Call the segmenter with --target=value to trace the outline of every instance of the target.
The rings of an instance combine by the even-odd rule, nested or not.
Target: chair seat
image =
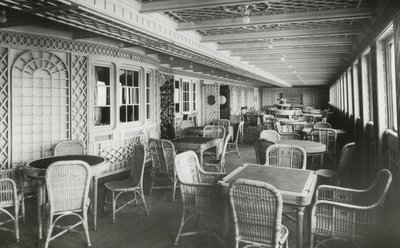
[[[335,170],[327,169],[318,169],[317,171],[316,169],[316,174],[319,176],[330,178],[334,177],[336,175],[336,171]]]
[[[139,185],[134,185],[131,180],[125,180],[121,181],[113,181],[105,183],[105,187],[112,191],[129,191],[129,189],[133,189],[137,187]]]

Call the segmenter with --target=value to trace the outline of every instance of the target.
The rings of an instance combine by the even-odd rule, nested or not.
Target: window
[[[193,100],[192,98],[193,104],[193,109],[191,110],[195,111],[197,110],[196,105],[196,85],[194,82],[192,85],[192,94]]]
[[[146,118],[147,120],[151,119],[151,86],[151,74],[150,72],[146,72],[146,94],[145,92],[146,100]]]
[[[183,107],[183,112],[189,112],[190,110],[190,83],[187,81],[183,81],[183,103],[182,101]]]
[[[120,90],[121,94],[120,103],[120,123],[139,121],[139,104],[140,100],[139,83],[139,71],[133,70],[119,69]]]
[[[370,62],[370,54],[368,53],[362,57],[362,66],[361,71],[362,69],[362,82],[363,98],[362,96],[363,103],[362,101],[364,112],[364,118],[366,121],[373,120],[372,111],[371,112],[372,105],[371,96],[370,89],[371,91],[370,74],[371,69]]]
[[[393,38],[389,38],[387,42],[386,49],[387,71],[387,101],[388,129],[392,129],[397,131],[397,115],[396,92],[396,79],[395,62],[395,58],[394,43]]]
[[[111,98],[110,77],[110,68],[102,66],[95,66],[94,69],[95,82],[94,83],[94,126],[110,125],[111,115],[111,101],[110,96]]]
[[[181,99],[180,84],[180,80],[175,80],[174,85],[174,97],[175,109],[175,113],[180,113],[180,103]]]

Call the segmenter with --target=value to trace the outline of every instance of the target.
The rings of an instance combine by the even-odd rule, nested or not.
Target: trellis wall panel
[[[71,139],[80,140],[87,146],[88,140],[88,129],[87,131],[88,120],[88,60],[87,56],[72,54],[71,57],[71,107],[71,126],[72,130]]]
[[[11,71],[12,89],[12,163],[20,164],[35,159],[42,157],[51,156],[53,146],[60,141],[65,140],[70,138],[70,76],[67,63],[67,54],[63,53],[55,53],[43,51],[28,51],[14,50],[16,58]]]
[[[204,118],[204,122],[205,124],[209,123],[214,119],[218,119],[220,118],[219,101],[219,85],[217,84],[204,84],[203,88],[204,108],[203,114]],[[209,96],[214,96],[215,101],[213,105],[210,105],[207,100]]]
[[[11,164],[9,160],[10,158],[10,150],[9,141],[10,139],[9,134],[10,130],[9,113],[9,75],[8,64],[9,66],[8,60],[9,56],[8,55],[8,49],[6,48],[0,47],[0,112],[0,169],[6,169],[11,168]]]

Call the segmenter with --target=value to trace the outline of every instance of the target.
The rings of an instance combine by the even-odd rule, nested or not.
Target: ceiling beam
[[[344,9],[337,9],[314,11],[305,11],[301,12],[277,14],[256,16],[250,16],[250,24],[243,24],[243,17],[230,18],[206,20],[193,22],[186,22],[178,23],[177,30],[181,31],[196,30],[202,30],[223,28],[232,27],[238,27],[258,25],[275,25],[297,23],[333,21],[352,19],[364,19],[374,17],[375,14],[372,8],[348,8]]]
[[[261,55],[269,55],[280,54],[278,55],[285,54],[297,54],[301,55],[305,54],[322,53],[329,53],[333,54],[340,53],[349,53],[352,51],[351,48],[347,47],[332,48],[330,47],[326,48],[317,47],[313,48],[291,48],[269,49],[259,50],[243,51],[235,51],[231,52],[231,56],[240,56]]]
[[[354,35],[364,33],[364,29],[360,27],[350,26],[352,27],[345,27],[323,28],[308,28],[288,30],[276,30],[261,32],[240,33],[228,34],[209,35],[205,35],[201,37],[201,42],[217,42],[238,41],[242,41],[260,39],[269,39],[284,38],[299,37],[322,36],[326,36],[349,35]]]
[[[285,47],[296,47],[300,46],[304,47],[323,46],[335,46],[340,45],[344,46],[356,44],[357,39],[342,38],[324,38],[322,39],[304,39],[296,40],[298,39],[282,40],[272,40],[272,49],[276,48]],[[238,50],[247,50],[252,49],[267,48],[271,46],[268,40],[265,41],[248,43],[242,42],[244,43],[223,44],[219,44],[217,50],[229,50],[233,51]]]
[[[241,61],[269,61],[290,63],[293,59],[341,59],[344,57],[343,54],[333,53],[317,53],[313,54],[286,54],[285,53],[284,60],[281,59],[281,55],[279,54],[266,55],[264,54],[256,55],[258,54],[250,55],[244,55],[240,57]]]
[[[343,59],[293,59],[289,61],[285,61],[285,63],[286,65],[290,63],[293,67],[296,63],[311,64],[321,64],[319,63],[328,64],[341,64],[345,62]],[[274,64],[278,64],[281,62],[279,61],[253,61],[255,62],[250,61],[249,64],[252,65],[261,65]]]
[[[191,9],[202,8],[209,8],[218,7],[226,5],[234,5],[249,4],[250,0],[204,0],[198,1],[200,0],[170,0],[168,1],[154,1],[143,3],[140,12],[143,13],[149,13],[160,12],[175,11]],[[268,2],[281,2],[281,0],[271,0]],[[251,1],[254,2],[266,2],[264,1]]]

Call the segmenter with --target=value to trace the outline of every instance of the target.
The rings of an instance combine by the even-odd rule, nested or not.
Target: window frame
[[[143,73],[143,69],[139,67],[121,66],[118,68],[118,72],[116,75],[116,79],[115,84],[118,88],[117,90],[118,94],[116,94],[117,100],[116,113],[116,123],[118,123],[118,125],[137,125],[143,122],[144,113],[144,98],[143,100],[144,91],[142,73]],[[133,117],[132,115],[133,120],[131,121],[122,122],[121,120],[121,116],[120,109],[122,105],[122,94],[121,96],[122,90],[121,92],[122,87],[119,82],[120,72],[121,70],[132,71],[137,71],[138,73],[138,87],[134,86],[134,80],[132,86],[133,90],[136,88],[138,89],[138,94],[139,99],[137,102],[138,108],[137,108],[139,112],[138,115],[138,120],[134,121],[134,112],[132,113]],[[133,104],[130,106],[133,106],[133,110],[134,110],[135,102],[133,97]],[[134,79],[134,74],[132,74],[132,79]],[[134,97],[135,93],[133,93]],[[128,104],[125,105],[128,106]]]
[[[93,112],[91,118],[93,127],[98,130],[109,130],[115,127],[116,119],[115,88],[114,77],[116,69],[115,63],[97,62],[92,64],[92,73],[93,79],[91,80],[93,83],[91,87],[93,88],[93,93],[89,94],[93,99],[91,108]],[[96,92],[97,88],[97,82],[95,82],[96,78],[95,74],[96,72],[96,67],[104,67],[109,68],[110,73],[109,77],[110,83],[109,89],[110,88],[110,123],[107,125],[96,125],[95,122],[95,110],[96,106],[98,106],[95,101],[95,97],[94,93]]]
[[[155,105],[154,97],[155,99],[154,88],[154,71],[149,69],[147,69],[146,71],[145,69],[144,89],[144,120],[146,121],[150,121],[154,119],[154,106],[153,108],[151,107]],[[149,90],[149,99],[147,99],[147,90]],[[147,77],[148,74],[150,76],[149,81]],[[149,87],[147,87],[147,83],[149,83]],[[149,105],[149,108],[146,107]]]
[[[398,131],[397,122],[397,103],[396,80],[396,76],[394,42],[394,37],[392,33],[385,41],[385,54],[386,66],[385,70],[386,76],[386,100],[387,122],[386,124],[388,129],[392,130],[396,132]],[[391,50],[393,49],[393,55]]]

